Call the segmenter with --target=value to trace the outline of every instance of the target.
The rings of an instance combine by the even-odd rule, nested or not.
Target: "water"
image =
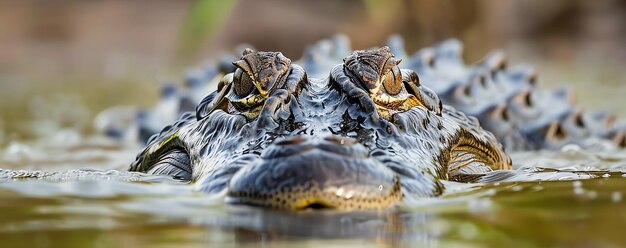
[[[572,146],[561,151],[512,153],[519,174],[506,182],[478,184],[447,183],[447,192],[441,198],[408,200],[395,210],[366,212],[312,211],[295,213],[223,204],[223,194],[211,195],[194,192],[191,186],[170,178],[123,171],[140,147],[124,147],[102,138],[93,137],[85,138],[79,135],[65,142],[49,138],[30,143],[11,143],[2,152],[0,181],[0,247],[222,247],[243,246],[260,247],[393,247],[398,246],[465,247],[618,247],[626,243],[626,236],[621,233],[626,224],[626,173],[626,155],[621,151],[585,151]],[[567,172],[533,172],[536,166],[561,169]],[[566,171],[590,171],[581,175]],[[554,181],[527,181],[547,178]]]

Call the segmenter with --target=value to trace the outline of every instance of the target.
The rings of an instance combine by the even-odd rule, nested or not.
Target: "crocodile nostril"
[[[309,203],[305,205],[295,207],[295,210],[321,210],[334,209],[337,207],[326,203],[312,202],[314,203]]]
[[[306,140],[306,138],[302,136],[295,136],[295,137],[283,140],[275,143],[275,145],[282,146],[296,145],[304,143]]]
[[[338,136],[332,135],[334,136],[329,136],[324,138],[324,140],[325,140],[332,143],[343,145],[352,145],[357,143],[357,141],[355,139],[347,137]]]

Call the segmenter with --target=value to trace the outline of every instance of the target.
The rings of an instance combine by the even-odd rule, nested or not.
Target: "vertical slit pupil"
[[[252,91],[254,86],[251,79],[248,74],[241,72],[238,78],[235,78],[234,86],[235,90],[235,93],[240,97],[245,97],[249,95]]]

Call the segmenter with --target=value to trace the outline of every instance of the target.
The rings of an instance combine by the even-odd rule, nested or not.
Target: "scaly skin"
[[[395,58],[387,46],[376,50],[356,51],[344,59],[345,63],[333,67],[326,79],[308,78],[304,69],[277,52],[257,52],[245,50],[241,59],[233,62],[237,69],[223,77],[217,90],[201,100],[195,111],[184,113],[178,120],[150,138],[146,147],[131,166],[132,171],[171,175],[193,182],[198,190],[211,193],[227,191],[228,202],[286,209],[300,209],[314,207],[328,207],[344,209],[370,209],[387,208],[407,197],[430,197],[439,195],[444,190],[440,180],[461,180],[492,171],[511,168],[511,160],[493,135],[479,126],[477,120],[442,104],[434,92],[422,85],[414,71],[399,68],[400,60]]]
[[[503,52],[499,51],[492,52],[480,62],[473,65],[466,65],[461,58],[462,45],[457,40],[449,40],[428,48],[424,48],[410,56],[404,49],[403,40],[398,36],[393,36],[388,43],[392,52],[405,62],[399,64],[399,68],[410,69],[418,73],[424,85],[433,90],[443,102],[470,116],[476,117],[484,128],[492,132],[501,143],[509,150],[558,149],[568,144],[576,144],[583,147],[605,148],[624,147],[626,143],[626,123],[616,123],[616,116],[606,111],[584,112],[574,105],[574,95],[571,89],[561,88],[550,91],[541,91],[536,87],[537,77],[533,69],[528,66],[508,66]],[[168,83],[163,87],[161,103],[150,110],[140,110],[137,114],[129,109],[113,108],[100,114],[96,120],[96,128],[105,134],[120,140],[131,141],[137,140],[144,142],[164,125],[175,121],[180,114],[194,109],[206,93],[215,89],[216,85],[209,82],[217,81],[224,75],[234,71],[233,62],[236,56],[224,56],[216,63],[209,63],[200,68],[190,70],[182,90]],[[323,40],[307,48],[302,58],[294,63],[302,66],[311,78],[325,78],[333,67],[342,63],[342,59],[351,54],[349,40],[344,36],[339,35],[329,40]]]
[[[466,65],[461,58],[461,43],[455,40],[449,40],[410,55],[405,51],[402,39],[396,36],[388,40],[389,47],[370,51],[351,51],[347,37],[337,36],[308,47],[301,59],[293,63],[279,53],[244,51],[242,61],[228,55],[216,63],[190,72],[183,90],[168,85],[164,87],[162,101],[155,109],[138,113],[136,122],[124,128],[113,111],[101,116],[103,132],[118,137],[147,140],[154,133],[130,170],[171,175],[193,181],[198,190],[209,192],[227,191],[232,202],[292,209],[320,206],[343,208],[382,208],[393,204],[403,197],[425,197],[438,195],[443,190],[439,180],[474,181],[489,171],[510,168],[510,161],[498,141],[509,150],[557,149],[571,143],[586,147],[624,147],[626,126],[615,124],[615,116],[605,112],[584,113],[574,105],[572,90],[564,88],[546,92],[537,90],[535,72],[527,66],[509,67],[502,52],[496,51],[475,65]],[[203,98],[204,94],[216,88],[210,81],[219,82],[218,90]],[[175,123],[158,132],[157,126],[164,122]],[[177,121],[168,116],[182,115]]]
[[[458,40],[449,40],[428,48],[422,49],[411,55],[405,51],[402,37],[394,36],[388,40],[388,44],[394,54],[404,61],[399,66],[416,72],[425,85],[433,90],[445,104],[449,104],[465,114],[476,117],[484,128],[494,133],[498,140],[503,143],[508,150],[558,149],[568,144],[576,144],[583,147],[624,147],[626,143],[626,124],[615,124],[616,117],[606,111],[586,112],[575,106],[573,90],[565,87],[549,91],[540,91],[536,86],[537,76],[530,66],[519,66],[509,67],[503,52],[495,51],[486,56],[482,61],[473,65],[466,65],[461,58],[462,46]],[[346,37],[338,36],[332,39],[320,41],[307,49],[303,57],[297,63],[302,64],[307,71],[319,72],[330,69],[332,65],[341,62],[340,58],[350,53],[348,41]],[[322,76],[318,74],[311,77]]]

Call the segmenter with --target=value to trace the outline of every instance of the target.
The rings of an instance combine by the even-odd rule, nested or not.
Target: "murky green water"
[[[612,170],[612,173],[595,173],[596,179],[575,180],[575,174],[547,172],[536,178],[551,178],[556,181],[522,182],[507,182],[473,185],[450,183],[445,197],[405,202],[399,209],[377,212],[349,212],[323,211],[294,213],[226,205],[221,195],[208,195],[192,191],[190,186],[168,178],[123,171],[136,153],[138,147],[122,147],[102,139],[77,137],[73,138],[63,137],[66,142],[58,143],[54,139],[25,144],[12,143],[2,151],[0,178],[0,247],[230,247],[234,246],[267,247],[429,247],[619,247],[626,244],[626,235],[622,234],[626,223],[626,179],[621,172],[626,165],[626,155],[621,151],[592,152],[572,149],[556,152],[529,152],[512,154],[518,166],[538,166],[568,170]],[[531,180],[535,178],[521,175],[514,180]]]

